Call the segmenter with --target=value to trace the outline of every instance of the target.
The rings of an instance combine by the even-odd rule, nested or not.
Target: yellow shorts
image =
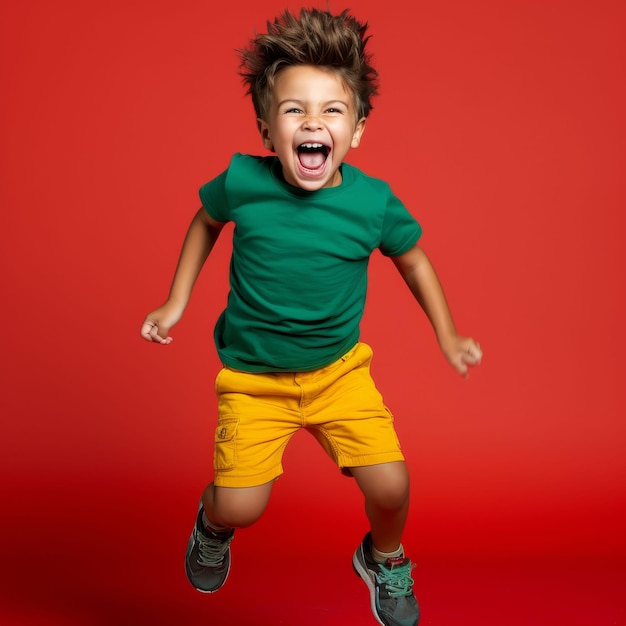
[[[349,468],[404,460],[393,424],[393,416],[386,406],[370,375],[372,349],[367,344],[358,343],[352,350],[332,364],[314,371],[298,373],[247,373],[225,367],[218,374],[215,385],[219,401],[214,455],[215,485],[227,487],[252,487],[272,481],[283,473],[282,458],[286,445],[294,434],[301,429],[309,431],[344,472],[349,474]]]

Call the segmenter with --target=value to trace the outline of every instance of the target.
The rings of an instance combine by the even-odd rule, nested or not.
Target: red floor
[[[233,569],[225,588],[210,597],[191,590],[184,576],[183,557],[189,530],[189,511],[158,516],[148,524],[142,511],[134,511],[132,490],[124,495],[105,494],[102,509],[92,509],[87,501],[56,501],[50,494],[43,508],[48,512],[48,524],[36,523],[37,512],[25,495],[14,497],[12,509],[4,509],[0,562],[0,625],[5,626],[143,625],[306,626],[375,626],[365,585],[354,575],[349,560],[361,528],[344,528],[333,547],[326,545],[324,528],[313,538],[310,530],[297,531],[304,512],[294,511],[290,535],[284,535],[272,514],[251,529],[240,531],[233,545]],[[626,626],[626,561],[615,559],[564,557],[493,558],[482,560],[460,556],[454,559],[414,556],[419,562],[415,572],[417,594],[422,608],[421,626]],[[168,506],[188,508],[191,492],[167,498]],[[264,555],[283,538],[286,542],[278,556]],[[84,524],[83,516],[94,518],[91,529]],[[98,510],[109,512],[106,516],[96,514]]]

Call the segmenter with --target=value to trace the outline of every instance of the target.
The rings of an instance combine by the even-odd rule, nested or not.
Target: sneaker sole
[[[363,567],[357,555],[358,551],[354,555],[352,561],[353,568],[355,572],[366,584],[369,590],[372,614],[381,626],[386,626],[385,624],[378,615],[376,603],[376,589],[368,569]]]

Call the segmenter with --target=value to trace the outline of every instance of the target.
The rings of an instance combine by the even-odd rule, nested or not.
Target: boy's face
[[[337,72],[310,65],[297,65],[285,68],[277,74],[267,118],[258,122],[264,146],[269,149],[275,151],[281,163],[285,180],[292,185],[310,191],[339,185],[342,181],[339,168],[349,149],[358,147],[366,122],[365,118],[357,119],[353,93],[346,88]]]

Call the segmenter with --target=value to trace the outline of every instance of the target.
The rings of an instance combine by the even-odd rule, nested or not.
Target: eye
[[[343,112],[343,110],[339,108],[335,107],[330,107],[327,109],[327,113],[334,114],[342,114]]]
[[[302,112],[302,110],[296,107],[292,107],[285,110],[285,114],[293,113],[294,114],[301,114]]]

